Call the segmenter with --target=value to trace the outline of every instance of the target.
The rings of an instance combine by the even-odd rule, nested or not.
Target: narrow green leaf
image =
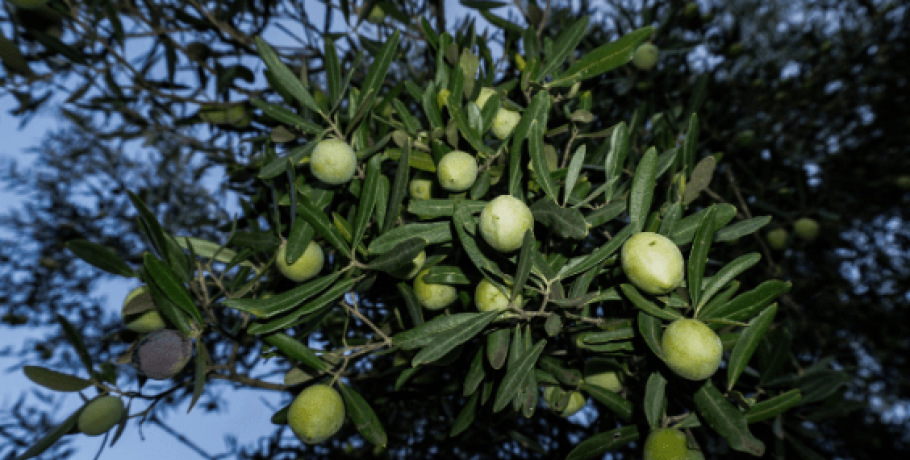
[[[223,263],[232,263],[237,256],[237,252],[227,248],[223,245],[198,238],[186,236],[178,236],[175,239],[180,247],[188,250],[191,246],[196,255]],[[252,267],[254,264],[244,261],[241,265]]]
[[[605,191],[605,202],[610,203],[617,185],[622,177],[622,170],[630,144],[629,131],[625,122],[621,122],[613,128],[610,141],[608,154],[605,158],[605,183],[608,187]]]
[[[625,227],[618,233],[606,244],[602,246],[590,254],[581,262],[570,267],[564,272],[560,272],[559,279],[565,279],[578,274],[585,272],[599,264],[605,260],[620,248],[623,243],[632,235],[635,230],[635,226],[630,224]]]
[[[202,340],[197,340],[196,343],[195,367],[193,395],[187,411],[189,413],[202,395],[204,391],[206,380],[207,370],[206,372],[208,356],[204,344]]]
[[[588,233],[587,223],[580,210],[573,208],[564,208],[560,206],[555,202],[547,198],[541,198],[530,207],[535,220],[552,229],[559,237],[580,240],[586,239]]]
[[[776,280],[767,280],[753,290],[741,294],[725,304],[715,309],[703,309],[700,315],[700,319],[725,319],[731,321],[747,321],[757,314],[770,304],[779,296],[789,291],[792,283]]]
[[[451,223],[443,221],[444,222],[422,223],[413,223],[394,228],[373,239],[368,248],[370,254],[381,254],[392,250],[398,245],[407,240],[418,237],[423,239],[430,245],[445,243],[452,240]]]
[[[493,153],[490,147],[485,144],[483,140],[482,135],[479,130],[472,125],[469,120],[468,114],[465,109],[459,106],[454,102],[457,98],[454,92],[450,94],[448,99],[449,103],[448,107],[451,117],[456,123],[456,125],[463,138],[476,150],[489,155]]]
[[[426,345],[412,360],[412,366],[418,366],[425,363],[436,361],[459,345],[471,339],[481,332],[484,328],[498,316],[501,312],[497,311],[491,311],[477,314],[459,328],[435,335],[432,342]]]
[[[546,61],[539,71],[537,81],[542,82],[552,72],[562,65],[562,64],[570,54],[575,52],[576,48],[587,31],[589,17],[584,16],[563,30],[555,40],[552,49],[546,55]]]
[[[342,72],[334,41],[329,37],[324,37],[324,54],[326,74],[327,88],[329,92],[329,98],[330,106],[334,107],[338,101],[342,99]]]
[[[38,366],[24,366],[23,370],[26,376],[35,383],[51,390],[63,392],[78,392],[92,385],[90,381],[74,376]]]
[[[585,219],[589,226],[592,228],[598,227],[608,222],[623,213],[627,207],[627,201],[618,201],[606,205],[596,209],[586,215]]]
[[[351,250],[344,238],[330,221],[324,211],[311,201],[310,197],[306,195],[300,195],[297,210],[299,216],[306,220],[309,224],[313,226],[317,233],[324,238],[345,257],[351,258],[352,254]]]
[[[771,324],[777,312],[777,304],[773,304],[760,314],[751,320],[748,327],[744,329],[733,349],[727,368],[728,391],[732,389],[754,353]]]
[[[353,225],[353,233],[351,245],[353,248],[359,246],[373,213],[380,184],[382,156],[375,156],[369,160],[367,166],[366,176],[361,193],[361,199]]]
[[[330,366],[317,355],[301,341],[284,333],[275,333],[263,337],[262,340],[266,343],[276,348],[284,354],[288,358],[299,362],[316,371],[323,372],[329,370]]]
[[[411,145],[411,141],[409,138],[403,147],[401,151],[400,157],[393,160],[398,160],[398,164],[393,186],[390,193],[388,209],[382,227],[383,234],[393,227],[399,216],[399,210],[402,202],[407,193],[409,182],[410,173]]]
[[[465,327],[472,322],[476,321],[479,316],[484,315],[481,313],[457,313],[452,315],[438,316],[429,321],[409,330],[401,332],[392,337],[394,343],[404,350],[410,350],[424,347],[431,344],[437,337]]]
[[[76,426],[79,417],[84,406],[78,409],[59,425],[57,426],[43,437],[37,441],[28,449],[17,457],[14,460],[25,460],[39,456],[61,438],[72,430]]]
[[[601,458],[607,453],[640,439],[640,434],[636,425],[629,425],[606,432],[597,434],[586,439],[573,448],[566,458],[566,460],[584,460],[597,458]]]
[[[725,438],[733,449],[759,457],[764,454],[765,446],[761,441],[753,436],[749,430],[746,417],[715,388],[709,379],[694,395],[696,406],[701,417],[712,429]]]
[[[287,243],[285,253],[285,263],[289,265],[293,263],[302,256],[315,236],[315,228],[303,219],[295,219],[294,223],[291,229]]]
[[[254,335],[267,334],[290,327],[302,319],[310,315],[315,315],[327,307],[331,307],[334,302],[352,288],[356,282],[355,280],[345,280],[332,287],[316,299],[298,308],[288,315],[271,321],[266,323],[254,323],[247,328],[247,332]]]
[[[186,287],[169,267],[152,254],[146,253],[143,259],[145,268],[151,276],[153,282],[166,294],[168,298],[182,310],[196,320],[201,324],[204,322],[202,315],[189,293]]]
[[[683,146],[683,162],[684,172],[686,176],[692,176],[697,156],[697,147],[699,132],[699,121],[696,113],[692,113],[690,117],[688,128]],[[710,175],[707,180],[710,181]]]
[[[341,271],[331,275],[318,278],[285,292],[263,299],[252,299],[246,298],[228,299],[223,302],[225,306],[254,314],[261,319],[267,319],[292,309],[306,300],[320,292],[335,282],[340,277]]]
[[[466,207],[471,214],[481,212],[488,202],[484,201],[447,199],[430,199],[426,200],[410,200],[407,210],[423,219],[431,219],[441,217],[450,217],[454,215],[456,203],[460,203],[462,206]]]
[[[715,224],[714,228],[718,229],[726,225],[735,217],[736,212],[736,208],[729,204],[724,203],[720,204],[716,204],[692,214],[679,221],[672,231],[668,236],[674,243],[680,246],[690,243],[693,239],[698,228],[701,223],[704,216],[712,207],[716,209],[714,218]]]
[[[655,429],[661,426],[665,404],[667,399],[665,391],[667,380],[658,372],[652,372],[646,384],[644,400],[644,410],[646,418],[651,429]]]
[[[577,386],[583,381],[582,374],[578,369],[567,367],[565,362],[559,358],[548,356],[544,356],[539,359],[537,365],[541,369],[553,376],[561,383],[571,387]]]
[[[492,331],[487,337],[486,344],[486,357],[491,366],[495,369],[500,369],[505,363],[508,356],[511,342],[511,333],[509,329],[505,328]]]
[[[66,318],[59,314],[56,314],[56,318],[63,329],[65,336],[75,349],[83,365],[90,375],[94,376],[93,361],[79,333]]]
[[[136,275],[133,269],[110,249],[104,246],[81,239],[68,241],[65,246],[75,255],[86,262],[106,272],[116,275],[128,277],[135,277]]]
[[[572,191],[574,188],[584,163],[586,155],[586,145],[581,145],[576,151],[571,160],[569,166],[567,173],[565,185],[564,198],[563,203],[567,204]]]
[[[473,423],[476,412],[477,403],[479,396],[479,392],[474,392],[468,399],[456,418],[450,431],[449,436],[452,437],[456,436],[461,433]]]
[[[654,26],[646,26],[625,35],[616,41],[602,45],[580,59],[562,74],[552,80],[547,86],[555,88],[571,86],[576,82],[595,77],[601,75],[630,61],[639,45],[648,37],[654,33]]]
[[[468,396],[474,394],[485,377],[485,371],[483,362],[484,354],[484,349],[482,346],[475,354],[465,379],[463,391],[463,396]]]
[[[538,123],[538,121],[533,121],[530,127],[528,135],[528,140],[530,156],[535,175],[534,176],[537,183],[546,194],[549,199],[554,201],[554,203],[558,202],[558,193],[559,187],[552,177],[550,169],[546,159],[543,137],[545,126]]]
[[[757,403],[750,408],[745,414],[746,419],[749,424],[755,423],[772,418],[780,414],[797,405],[801,399],[801,393],[799,389],[793,389],[764,401]]]
[[[522,387],[529,373],[533,371],[538,358],[546,344],[546,340],[542,339],[537,342],[533,348],[522,356],[512,369],[509,369],[500,384],[496,394],[493,409],[494,412],[498,412],[504,408],[509,404]]]
[[[652,316],[672,321],[683,317],[671,309],[662,309],[656,304],[645,297],[632,284],[624,283],[619,286],[626,296],[636,307]]]
[[[639,312],[637,322],[639,331],[647,344],[659,359],[665,360],[665,356],[662,350],[661,344],[662,328],[662,324],[659,319],[644,312]]]
[[[280,59],[273,49],[260,37],[256,37],[255,40],[257,51],[272,75],[276,84],[280,85],[282,90],[296,99],[305,106],[315,112],[321,112],[322,110],[300,80]]]
[[[310,135],[317,135],[322,133],[324,129],[289,110],[279,105],[273,104],[258,99],[254,99],[250,101],[254,106],[262,110],[265,115],[282,123],[292,126],[296,129]]]
[[[532,251],[535,251],[535,240],[531,231],[527,230],[523,238],[522,246],[517,261],[516,272],[510,294],[510,300],[513,300],[522,292],[530,274],[533,263]]]
[[[599,386],[582,382],[578,388],[582,390],[604,405],[610,410],[621,417],[626,420],[631,420],[634,408],[633,402],[627,400],[618,394]]]
[[[590,331],[581,333],[577,336],[579,340],[587,344],[596,344],[614,341],[628,340],[634,337],[635,333],[629,322],[629,325],[624,325],[611,330],[597,331]]]
[[[471,218],[471,216],[467,208],[458,204],[456,207],[456,212],[453,217],[453,221],[460,243],[471,261],[477,268],[483,272],[494,273],[501,276],[505,275],[496,263],[486,257],[480,249],[474,237],[468,234],[465,227]]]
[[[715,229],[714,215],[717,209],[712,205],[702,220],[696,232],[692,247],[690,251],[687,270],[687,286],[691,300],[692,305],[699,305],[701,298],[701,286],[703,279],[704,270],[707,262],[709,252]]]
[[[679,220],[682,214],[683,208],[682,204],[677,202],[670,205],[666,212],[664,214],[658,233],[665,236],[668,235]]]
[[[696,317],[698,317],[699,310],[707,304],[713,297],[718,292],[736,277],[759,262],[762,256],[758,253],[751,253],[739,257],[725,266],[706,282],[699,302],[696,308]]]
[[[456,266],[438,265],[434,265],[422,278],[424,282],[432,284],[461,285],[471,285],[473,283],[464,273],[460,267]]]
[[[278,157],[268,163],[260,169],[258,177],[261,179],[272,179],[284,173],[287,169],[289,163],[295,165],[300,164],[302,160],[311,154],[322,138],[321,134],[316,137],[305,144],[291,148],[285,152],[284,156]]]
[[[638,165],[633,180],[632,187],[629,199],[629,205],[630,225],[635,226],[637,232],[642,230],[650,210],[656,183],[657,151],[652,147],[646,151]]]
[[[193,335],[196,330],[196,324],[191,323],[189,314],[176,305],[158,285],[154,283],[149,283],[148,286],[153,302],[157,307],[163,317],[170,323],[175,325],[180,332],[187,336]],[[151,279],[151,275],[149,275],[147,270],[142,269],[143,279]]]
[[[413,325],[416,327],[424,323],[423,316],[423,311],[415,295],[411,286],[404,282],[400,282],[396,286],[399,292],[405,300],[405,307]]]
[[[715,241],[722,242],[733,241],[741,237],[749,235],[757,231],[767,225],[772,220],[772,216],[763,216],[745,220],[718,230],[715,235]]]
[[[387,443],[387,436],[377,416],[366,400],[350,386],[339,383],[338,386],[345,403],[346,413],[350,416],[358,431],[364,439],[373,444],[381,447],[385,447]]]
[[[396,246],[393,250],[385,253],[373,260],[368,266],[369,269],[382,271],[391,273],[412,262],[426,246],[426,240],[418,237],[404,241]]]
[[[534,96],[521,118],[512,135],[512,139],[509,172],[509,194],[516,197],[524,197],[524,190],[522,180],[523,172],[522,145],[531,133],[532,122],[542,126],[546,126],[552,100],[546,92],[541,91]]]
[[[688,204],[695,200],[703,190],[707,188],[711,181],[716,165],[716,159],[712,156],[708,156],[699,161],[695,167],[689,180],[686,185],[686,189],[683,199],[683,204]],[[687,144],[689,139],[687,138]]]

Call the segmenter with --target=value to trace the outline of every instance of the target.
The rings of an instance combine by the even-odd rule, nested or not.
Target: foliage
[[[54,1],[39,13],[4,7],[21,59],[4,57],[4,87],[18,99],[24,120],[62,90],[72,130],[58,133],[42,148],[62,186],[41,181],[45,213],[11,220],[8,228],[29,230],[42,247],[38,265],[22,262],[2,275],[5,286],[27,271],[27,289],[11,297],[4,318],[39,325],[54,320],[61,331],[23,359],[46,361],[25,371],[37,383],[53,390],[84,391],[83,381],[100,390],[164,406],[182,399],[200,400],[219,379],[291,394],[315,382],[337,384],[352,422],[321,449],[281,444],[279,434],[246,457],[420,455],[594,458],[610,451],[637,452],[649,429],[667,426],[689,429],[708,456],[732,455],[726,448],[757,456],[767,448],[811,458],[831,446],[815,442],[811,425],[851,408],[842,401],[848,374],[831,369],[830,348],[804,333],[820,315],[799,306],[825,280],[804,260],[779,260],[762,242],[770,214],[781,227],[807,213],[826,218],[834,193],[795,210],[783,188],[796,188],[804,202],[819,193],[806,183],[800,160],[828,158],[814,139],[835,137],[847,149],[868,128],[851,127],[855,101],[847,96],[805,109],[829,90],[818,74],[850,75],[855,44],[845,41],[820,56],[812,28],[795,38],[759,29],[783,23],[781,4],[761,10],[775,20],[747,22],[735,13],[750,2],[713,7],[707,16],[688,14],[675,2],[603,12],[521,5],[521,17],[506,16],[499,2],[463,2],[494,24],[502,55],[469,24],[448,35],[443,2],[377,2],[387,15],[379,26],[359,34],[338,34],[332,18],[358,28],[362,19],[346,0],[318,19],[300,2],[94,2],[78,5]],[[142,279],[169,325],[196,339],[195,359],[160,397],[115,378],[133,371],[108,364],[141,338],[78,301],[59,301],[65,295],[85,294],[98,272],[73,262],[72,253],[108,273]],[[623,278],[618,255],[625,240],[642,231],[656,231],[683,248],[686,264],[685,286],[662,297],[642,293]],[[706,381],[687,382],[666,369],[660,344],[662,327],[683,316],[699,318],[719,333],[728,357],[726,367]],[[526,202],[538,223],[515,253],[495,252],[478,233],[478,214],[487,202],[504,194]],[[469,190],[418,201],[408,197],[408,181],[420,171],[435,173],[442,156],[456,148],[476,155],[481,168]],[[342,138],[354,149],[359,165],[351,183],[330,187],[313,177],[307,164],[317,140]],[[410,282],[395,277],[421,253],[426,253],[424,281],[453,286],[461,298],[444,312],[420,309]],[[289,264],[314,240],[326,250],[326,266],[319,276],[300,284],[289,282],[275,268],[277,247],[286,241]],[[598,419],[582,424],[558,417],[572,391],[539,407],[539,386],[582,391],[594,399]],[[471,296],[481,279],[522,300],[507,317],[476,312]],[[792,44],[811,71],[781,78],[786,59],[739,40],[742,26],[770,38],[774,52]],[[620,394],[583,383],[581,373],[591,358],[607,358],[624,373]],[[214,168],[224,168],[228,188],[240,198],[240,214],[228,219],[222,198],[197,185]],[[248,376],[256,361],[274,356],[295,377],[279,385]],[[42,441],[22,437],[36,450],[59,454],[78,411]],[[644,41],[661,44],[657,68],[641,73],[628,63]],[[686,50],[704,45],[727,58],[722,68],[692,65]],[[284,46],[268,33],[285,21],[303,25],[299,46]],[[488,133],[501,109],[522,114],[511,135]],[[73,206],[72,194],[88,186],[94,200]],[[124,58],[134,42],[146,44],[139,60]],[[347,452],[358,437],[379,447]],[[473,102],[485,86],[498,90],[482,104]],[[66,340],[76,359],[63,350],[39,356]],[[866,12],[884,25],[887,8]],[[141,142],[148,157],[126,154]],[[819,241],[803,243],[807,255],[819,250]],[[856,210],[857,202],[846,199],[839,209]],[[876,81],[897,86],[890,73]],[[134,430],[138,416],[119,427]],[[146,163],[159,169],[136,174]],[[593,20],[604,13],[616,22]]]

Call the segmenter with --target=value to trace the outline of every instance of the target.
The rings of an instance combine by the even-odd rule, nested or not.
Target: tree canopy
[[[876,458],[903,452],[906,426],[892,408],[906,406],[907,290],[906,218],[910,171],[905,100],[908,7],[882,2],[608,2],[598,3],[463,1],[458,9],[472,13],[455,22],[452,5],[442,1],[22,1],[5,1],[0,12],[0,84],[24,123],[47,106],[59,111],[69,124],[41,140],[31,170],[5,165],[3,184],[27,194],[27,210],[3,216],[1,226],[17,237],[0,243],[0,306],[4,327],[50,326],[47,337],[6,351],[19,356],[26,375],[47,391],[78,391],[86,399],[109,393],[148,408],[146,415],[127,410],[106,441],[152,417],[178,417],[165,409],[186,401],[213,411],[205,395],[224,382],[296,395],[318,383],[333,385],[343,400],[348,422],[321,444],[287,443],[288,407],[274,414],[275,434],[235,453],[241,458],[601,458],[608,452],[639,456],[648,433],[665,426],[684,430],[688,445],[710,459],[761,456]],[[65,458],[82,409],[63,421],[50,408],[19,405],[11,406],[3,456]],[[663,330],[683,317],[699,319],[722,343],[724,364],[707,378],[684,378],[668,358]],[[655,232],[682,249],[684,275],[666,291],[649,291],[628,274],[626,240],[643,232]],[[154,387],[137,351],[152,339],[128,321],[151,311],[193,345],[182,367]],[[119,315],[106,314],[92,289],[95,279],[112,276],[139,278],[148,290]],[[340,138],[357,163],[351,176],[332,183],[311,166],[322,141]],[[512,196],[531,215],[530,231],[515,234],[505,250],[489,225],[519,219],[487,208],[499,196]],[[476,164],[476,177],[457,188],[443,180],[444,158],[456,149]],[[293,282],[281,267],[303,259],[312,242],[326,255],[315,277]],[[250,376],[266,358],[286,374],[280,383]],[[590,376],[595,365],[618,373],[621,388],[607,389]],[[588,399],[590,420],[563,416],[577,393]],[[656,44],[660,56],[650,70],[633,56],[644,43]],[[507,311],[479,311],[482,282]],[[427,292],[451,295],[440,308],[425,299]]]

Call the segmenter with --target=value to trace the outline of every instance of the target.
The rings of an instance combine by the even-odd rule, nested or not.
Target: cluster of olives
[[[621,253],[622,265],[624,272],[631,283],[641,290],[653,295],[663,295],[678,287],[683,281],[684,261],[681,251],[670,239],[660,234],[649,232],[643,232],[635,235],[624,243]],[[717,370],[721,362],[723,349],[721,340],[713,330],[697,319],[680,318],[674,321],[665,330],[661,339],[661,347],[668,367],[682,377],[692,380],[702,380],[711,377]]]

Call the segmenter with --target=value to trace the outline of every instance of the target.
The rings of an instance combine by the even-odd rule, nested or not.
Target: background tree
[[[592,134],[624,120],[631,127],[634,153],[654,144],[662,153],[684,138],[693,106],[699,106],[699,153],[720,152],[712,184],[691,202],[694,210],[716,201],[736,204],[739,220],[771,213],[773,225],[791,230],[793,221],[807,215],[822,223],[821,235],[811,242],[790,238],[788,250],[773,251],[759,238],[742,238],[721,261],[757,250],[763,255],[762,270],[752,269],[738,278],[745,290],[774,275],[794,281],[790,294],[784,297],[768,343],[790,343],[796,352],[789,368],[802,377],[780,384],[799,387],[808,403],[789,418],[786,441],[772,447],[807,456],[804,444],[828,454],[864,458],[900,451],[905,429],[882,416],[889,405],[907,401],[901,362],[906,351],[900,305],[906,305],[906,256],[896,249],[907,236],[893,228],[903,218],[906,196],[898,180],[907,170],[900,116],[889,102],[904,99],[905,62],[891,58],[906,50],[905,7],[863,2],[763,3],[741,2],[697,5],[661,1],[645,9],[619,2],[598,10],[522,4],[509,17],[503,9],[479,10],[500,29],[488,36],[504,50],[486,57],[482,39],[470,46],[472,23],[450,25],[458,33],[454,59],[465,49],[479,55],[495,85],[522,76],[521,66],[533,61],[534,48],[558,37],[581,15],[591,14],[593,24],[568,63],[646,24],[658,24],[653,40],[663,51],[656,71],[642,72],[626,66],[581,84],[579,105],[590,95],[590,123],[564,120]],[[357,59],[359,50],[375,57],[393,29],[402,31],[402,47],[364,124],[371,127],[360,148],[401,139],[381,137],[402,114],[386,115],[393,98],[411,102],[407,80],[422,91],[435,76],[437,53],[426,42],[427,27],[416,19],[425,16],[438,31],[446,26],[443,4],[380,2],[388,14],[384,22],[357,35],[333,25],[346,16],[340,3],[325,16],[297,2],[236,2],[50,3],[47,8],[32,11],[4,4],[3,33],[4,88],[19,101],[23,119],[54,100],[73,122],[72,129],[51,135],[40,148],[40,174],[10,172],[5,182],[38,191],[31,215],[3,216],[6,227],[33,239],[25,258],[21,244],[4,244],[1,292],[7,324],[52,325],[57,312],[74,322],[96,362],[108,362],[129,345],[117,318],[105,317],[87,289],[99,273],[73,261],[63,244],[81,237],[110,248],[133,267],[142,266],[146,242],[123,189],[131,190],[157,215],[167,232],[220,242],[231,231],[221,206],[227,189],[243,198],[244,216],[273,216],[272,197],[259,177],[265,139],[292,144],[274,119],[250,106],[251,99],[279,101],[263,82],[254,37],[280,29],[296,41],[269,40],[317,98],[320,90],[336,101],[327,73],[323,35],[334,37],[342,70],[353,69],[351,87],[362,89],[371,58]],[[374,375],[383,384],[356,387],[370,403],[389,397],[378,412],[389,436],[389,454],[412,456],[456,452],[488,453],[491,442],[502,456],[564,456],[582,438],[616,427],[606,415],[589,426],[550,416],[477,420],[474,436],[446,437],[463,402],[446,396],[447,387],[411,379],[402,391],[389,391],[400,372],[381,373],[389,366],[378,358],[356,368],[358,375]],[[232,337],[236,347],[220,347],[225,335],[211,334],[205,338],[213,362],[236,362],[233,379],[248,373],[262,350],[257,342]],[[62,370],[82,366],[65,347],[62,332],[20,349],[23,361]],[[427,379],[461,384],[460,372],[474,356],[465,352],[453,366],[421,370]],[[310,454],[338,458],[356,430],[346,426],[341,435]],[[249,458],[294,458],[277,434]],[[197,185],[202,176],[223,171],[228,178],[222,191],[213,194]],[[842,374],[819,373],[829,365],[853,370],[848,394]],[[31,443],[33,433],[8,431],[9,439]],[[875,427],[874,436],[858,436],[857,420]],[[561,147],[572,134],[566,130],[546,141]],[[886,405],[866,408],[865,401],[885,395]],[[605,154],[609,141],[587,155],[591,161]],[[707,455],[732,455],[708,443]],[[315,113],[301,107],[296,113],[312,122]],[[858,404],[825,404],[846,396]],[[868,234],[885,241],[874,245],[858,235]],[[771,432],[760,428],[756,434],[770,444]],[[347,24],[359,24],[357,14],[347,14]],[[174,393],[187,400],[191,391]]]

